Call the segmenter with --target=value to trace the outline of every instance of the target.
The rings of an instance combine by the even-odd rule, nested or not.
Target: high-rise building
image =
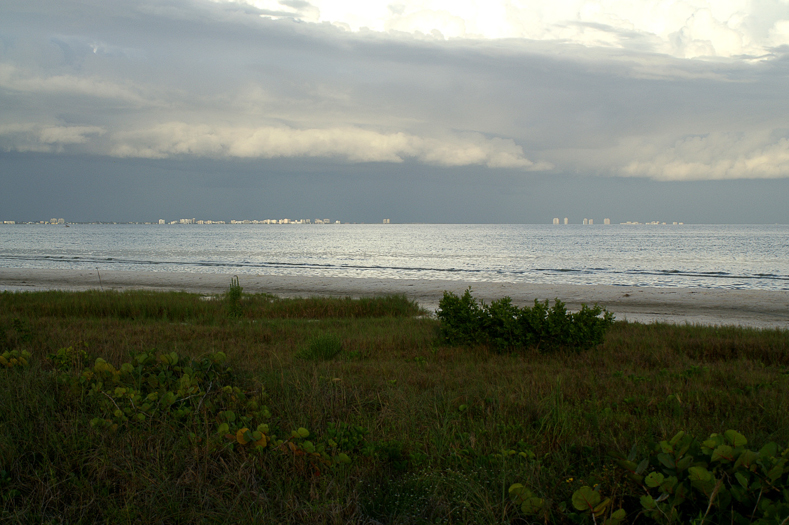
[[[593,225],[593,219],[589,219],[589,223],[587,224],[592,225]]]
[[[604,221],[604,225],[609,225],[611,224],[610,219],[611,218],[605,218]]]
[[[554,225],[558,225],[559,223],[559,218],[553,218],[553,223]]]
[[[589,223],[587,218],[584,218],[583,221],[583,225],[588,225],[588,223]]]

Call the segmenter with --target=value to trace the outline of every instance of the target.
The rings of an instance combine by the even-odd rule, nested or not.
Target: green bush
[[[331,334],[323,334],[310,340],[307,344],[298,354],[301,359],[314,360],[330,360],[342,351],[342,341],[337,335]]]
[[[227,292],[226,295],[228,314],[231,317],[240,317],[242,313],[242,304],[241,306],[242,292],[243,288],[240,286],[238,277],[234,276],[231,280],[231,283]]]
[[[473,298],[469,287],[461,297],[445,291],[436,314],[441,323],[441,334],[445,341],[451,344],[489,344],[502,351],[518,348],[536,348],[544,352],[556,350],[560,348],[588,349],[602,343],[606,332],[614,320],[614,315],[598,305],[591,307],[584,305],[578,313],[567,313],[564,303],[556,299],[552,308],[547,301],[541,303],[535,299],[534,307],[517,308],[507,296],[488,305]]]
[[[609,484],[584,485],[574,492],[570,501],[557,501],[539,496],[519,482],[509,487],[510,498],[523,514],[563,522],[618,525],[628,516],[637,523],[642,516],[645,523],[670,524],[728,524],[787,525],[789,517],[789,448],[782,449],[772,441],[757,451],[746,448],[748,440],[736,430],[728,430],[723,434],[714,434],[701,442],[681,431],[671,439],[649,445],[649,454],[640,457],[635,446],[628,457],[617,453],[612,454],[623,476],[617,476]],[[590,479],[611,479],[607,472],[589,472]],[[625,505],[619,509],[615,501]]]

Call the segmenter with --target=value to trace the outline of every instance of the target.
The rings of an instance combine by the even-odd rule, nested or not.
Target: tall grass
[[[700,436],[736,428],[757,447],[769,441],[789,443],[789,335],[786,331],[615,322],[601,347],[580,353],[502,355],[484,346],[454,347],[442,345],[437,320],[419,317],[419,308],[404,299],[355,300],[283,299],[243,295],[243,317],[229,319],[222,303],[187,294],[93,292],[0,294],[0,326],[5,328],[3,345],[27,348],[33,355],[30,369],[0,370],[0,472],[0,520],[11,522],[213,522],[266,521],[288,523],[524,523],[506,494],[506,486],[521,482],[559,503],[608,462],[608,451],[625,452],[682,430]],[[333,423],[366,427],[369,451],[355,450],[352,465],[333,467],[319,476],[273,450],[259,458],[236,452],[209,453],[195,448],[165,424],[108,435],[89,429],[96,407],[64,383],[56,382],[46,355],[80,341],[93,357],[101,356],[118,366],[136,352],[152,348],[194,356],[222,350],[242,381],[263,383],[268,393],[273,426],[285,432],[304,426],[319,440]],[[326,335],[341,342],[342,351],[331,359],[299,359],[299,352]],[[619,485],[614,475],[598,481],[604,491]]]

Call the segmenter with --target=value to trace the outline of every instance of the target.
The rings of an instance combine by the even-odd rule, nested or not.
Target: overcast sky
[[[145,220],[182,218],[331,218],[363,222],[505,222],[548,223],[555,217],[650,221],[788,223],[789,214],[789,0],[520,1],[428,0],[403,2],[303,0],[0,0],[0,220]]]

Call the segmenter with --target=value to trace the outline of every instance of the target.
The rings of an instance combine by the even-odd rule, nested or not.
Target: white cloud
[[[327,22],[352,30],[396,31],[432,35],[442,38],[515,38],[537,40],[567,41],[583,45],[621,48],[650,46],[652,51],[688,58],[703,56],[730,57],[746,54],[758,56],[765,54],[770,46],[781,45],[786,34],[781,22],[789,21],[789,6],[781,0],[769,0],[758,3],[746,0],[643,0],[635,2],[626,0],[501,0],[494,2],[487,0],[355,0],[339,2],[335,0],[313,0],[309,3],[268,0],[244,0],[250,4],[265,10],[289,10],[291,17],[310,22]],[[776,15],[780,15],[772,32],[766,33],[752,20]]]
[[[641,159],[631,161],[621,169],[620,174],[628,176],[648,177],[659,180],[710,180],[776,178],[789,177],[789,140],[786,136],[776,137],[770,132],[754,132],[752,133],[714,133],[683,138],[667,148],[660,148],[648,143],[632,144],[628,148],[632,156]]]
[[[104,128],[93,126],[78,126],[44,125],[32,123],[15,123],[11,124],[0,125],[0,147],[6,151],[35,152],[62,152],[65,145],[82,144],[89,142],[92,137],[105,134]]]
[[[181,122],[170,122],[147,129],[117,133],[112,139],[114,143],[110,151],[111,155],[122,157],[163,158],[179,155],[191,155],[220,158],[339,157],[352,162],[400,162],[409,159],[442,166],[482,165],[494,168],[515,168],[527,170],[545,170],[553,167],[546,163],[533,162],[525,157],[522,148],[509,139],[494,138],[489,139],[478,133],[451,135],[440,138],[418,136],[402,132],[386,133],[352,127],[339,127],[319,129],[295,129],[287,127],[217,127],[206,125],[192,125]]]
[[[134,85],[128,86],[100,78],[61,74],[47,76],[37,75],[30,71],[8,63],[0,63],[0,87],[12,91],[48,95],[75,95],[118,100],[140,106],[145,105],[156,105],[141,95],[141,89]]]

